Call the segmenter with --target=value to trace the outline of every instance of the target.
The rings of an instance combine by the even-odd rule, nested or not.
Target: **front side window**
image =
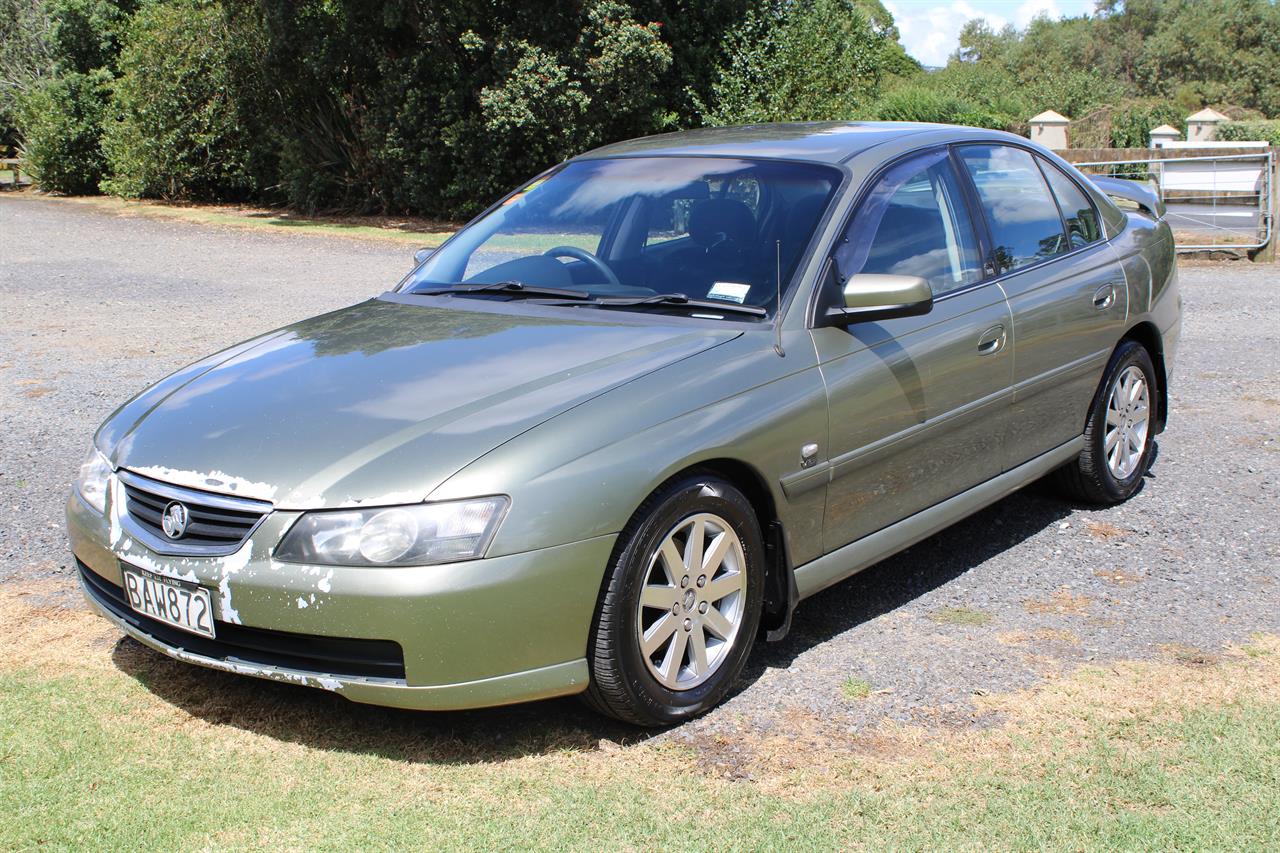
[[[959,148],[960,156],[975,185],[990,228],[993,245],[993,263],[998,273],[1017,269],[1070,250],[1056,203],[1032,155],[1023,149],[1000,145],[973,145]]]
[[[1041,165],[1060,208],[1067,227],[1071,248],[1080,248],[1101,239],[1101,235],[1097,213],[1083,190],[1055,166],[1041,159]]]
[[[835,267],[842,280],[859,273],[873,273],[921,276],[929,282],[936,296],[981,279],[978,246],[969,214],[947,152],[939,149],[893,165],[866,197],[851,222],[845,238],[835,252]]]
[[[530,184],[462,231],[411,274],[400,290],[417,293],[455,287],[479,298],[515,298],[510,292],[475,292],[477,285],[517,282],[527,290],[551,288],[574,291],[583,306],[640,309],[681,310],[667,296],[677,294],[690,300],[759,309],[758,317],[774,312],[780,277],[784,290],[841,178],[836,170],[817,164],[711,157],[636,157],[573,162]]]

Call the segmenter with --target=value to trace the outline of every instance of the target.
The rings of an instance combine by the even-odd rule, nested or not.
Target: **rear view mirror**
[[[424,247],[416,250],[414,254],[415,265],[419,265],[431,257],[435,250],[431,248]]]
[[[858,274],[850,277],[846,282],[843,289],[844,306],[829,308],[826,318],[834,324],[844,326],[855,322],[870,321],[927,314],[932,308],[932,291],[927,279],[917,276],[882,274]]]

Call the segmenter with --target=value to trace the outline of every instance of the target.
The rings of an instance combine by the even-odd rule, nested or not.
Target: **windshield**
[[[835,170],[820,165],[738,159],[651,157],[572,162],[529,184],[457,235],[410,275],[402,290],[417,293],[457,287],[457,294],[477,298],[555,298],[546,289],[575,291],[573,305],[602,307],[708,313],[706,302],[728,306],[758,306],[766,316],[776,309],[778,282],[785,288],[840,178]],[[643,300],[672,293],[687,297],[689,305],[669,299]],[[517,281],[524,288],[476,288]],[[726,311],[725,317],[743,319],[745,311]]]

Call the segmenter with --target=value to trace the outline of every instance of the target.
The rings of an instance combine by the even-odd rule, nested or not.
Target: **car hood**
[[[99,431],[98,444],[117,467],[188,487],[272,501],[280,508],[302,509],[420,501],[448,477],[507,440],[608,389],[738,336],[738,331],[661,323],[639,323],[597,311],[582,320],[454,307],[377,299],[301,322],[199,362],[152,387],[116,412]]]

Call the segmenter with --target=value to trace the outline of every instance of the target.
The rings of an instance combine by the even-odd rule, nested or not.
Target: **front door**
[[[1012,374],[1010,313],[1001,286],[983,279],[973,217],[946,149],[914,155],[890,167],[862,202],[834,254],[825,299],[839,299],[842,279],[857,273],[915,274],[928,280],[934,292],[935,306],[924,316],[816,328],[812,332],[828,394],[830,475],[823,546],[829,552],[1000,474],[1002,445]]]

